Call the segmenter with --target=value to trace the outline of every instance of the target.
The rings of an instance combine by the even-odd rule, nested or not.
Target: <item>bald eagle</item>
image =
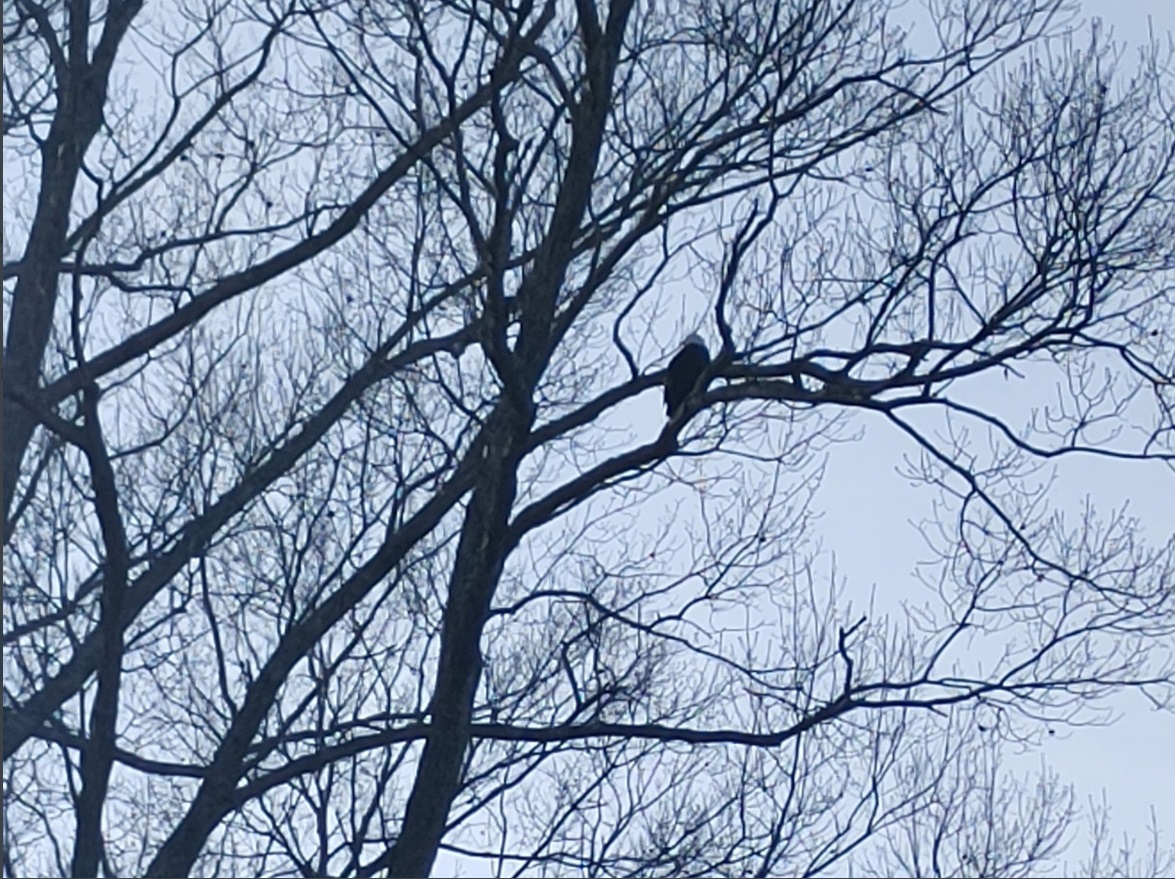
[[[695,390],[699,380],[710,364],[710,355],[702,338],[697,333],[687,336],[678,352],[672,359],[668,367],[665,379],[664,399],[667,413],[670,418],[674,417],[686,400]]]

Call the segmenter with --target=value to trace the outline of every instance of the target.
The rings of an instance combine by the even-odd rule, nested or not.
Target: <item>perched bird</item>
[[[698,334],[694,333],[686,337],[680,349],[670,362],[665,379],[664,397],[667,414],[672,419],[685,401],[695,390],[699,380],[710,364],[710,356],[704,341]]]

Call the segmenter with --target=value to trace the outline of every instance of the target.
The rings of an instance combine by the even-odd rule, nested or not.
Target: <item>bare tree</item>
[[[1000,767],[1009,745],[1090,720],[1106,698],[1127,688],[1172,704],[1175,541],[1146,544],[1125,512],[1093,507],[1072,518],[1055,504],[1049,469],[1060,459],[1110,457],[1169,477],[1175,432],[1175,121],[1171,58],[1151,48],[1128,75],[1100,31],[1071,27],[1063,0],[936,0],[914,31],[887,0],[327,1],[13,2],[5,4],[4,776],[6,875],[427,875],[441,859],[466,859],[502,874],[667,875],[878,874],[1027,875],[1062,856],[1076,816],[1072,793],[1045,770],[1027,790]],[[917,603],[856,600],[821,551],[810,505],[829,443],[852,440],[859,417],[890,425],[914,447],[906,475],[937,495]],[[710,381],[666,424],[653,397],[677,338],[702,325],[714,344]],[[1118,869],[1095,849],[1089,872]]]

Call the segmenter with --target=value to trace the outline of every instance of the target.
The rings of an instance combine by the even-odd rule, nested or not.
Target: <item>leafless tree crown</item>
[[[1074,512],[1055,487],[1082,467],[1130,467],[1171,483],[1175,437],[1175,66],[1158,45],[1129,58],[1060,0],[933,0],[917,14],[890,0],[63,0],[4,3],[4,875],[420,876],[458,861],[500,874],[620,876],[1036,875],[1066,851],[1081,803],[1047,768],[1026,785],[1011,748],[1099,718],[1107,699],[1127,688],[1172,705],[1175,540],[1092,501]],[[824,551],[812,502],[831,443],[854,441],[864,423],[907,444],[901,474],[934,502],[914,583],[844,584]],[[680,337],[700,328],[714,357],[708,387],[665,423],[657,389]],[[1161,875],[1172,863],[1159,841],[1148,851],[1091,850],[1085,872]]]

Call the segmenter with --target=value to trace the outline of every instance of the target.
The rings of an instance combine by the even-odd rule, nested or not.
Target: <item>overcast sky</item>
[[[913,577],[914,564],[926,554],[914,523],[930,514],[931,491],[913,491],[895,469],[910,447],[889,425],[864,419],[859,424],[865,432],[861,441],[836,447],[830,454],[823,487],[815,505],[825,516],[817,527],[826,547],[836,555],[838,573],[846,577],[849,594],[865,604],[873,592],[884,596],[886,607],[896,606],[904,596],[917,601],[920,585]],[[1038,751],[1021,755],[1027,769],[1037,769],[1042,758],[1077,788],[1080,804],[1105,794],[1113,810],[1116,830],[1139,834],[1146,828],[1152,806],[1168,844],[1175,840],[1175,713],[1155,711],[1137,694],[1117,701],[1121,719],[1110,727],[1064,730]],[[1131,512],[1141,520],[1150,543],[1164,543],[1175,531],[1175,476],[1170,469],[1154,463],[1085,460],[1065,468],[1053,497],[1055,503],[1075,507],[1087,492],[1103,510],[1129,503]],[[1124,66],[1153,31],[1161,41],[1175,40],[1175,0],[1082,0],[1083,17],[1100,17],[1127,49]],[[663,426],[661,407],[648,394],[641,401],[650,434]],[[1074,859],[1085,853],[1080,840],[1069,852]],[[444,875],[444,858],[438,864],[436,875]],[[1040,394],[1040,385],[1022,392]]]
[[[911,522],[928,514],[930,496],[914,494],[893,468],[907,449],[894,430],[878,422],[864,424],[867,432],[863,442],[840,447],[832,453],[818,505],[825,515],[821,529],[827,547],[836,552],[838,569],[848,578],[852,592],[866,598],[874,585],[878,593],[904,589],[915,595],[911,571],[923,548]],[[1113,811],[1115,829],[1140,833],[1147,825],[1152,805],[1168,845],[1175,837],[1175,714],[1155,711],[1137,694],[1117,700],[1122,719],[1110,728],[1065,731],[1038,753],[1023,756],[1034,769],[1042,757],[1076,788],[1083,806],[1091,796],[1100,799],[1104,791]],[[1103,510],[1129,502],[1131,512],[1143,522],[1149,543],[1164,543],[1175,531],[1175,478],[1168,467],[1085,461],[1063,474],[1054,501],[1075,504],[1087,490]],[[1175,4],[1170,0],[1083,0],[1083,16],[1101,18],[1113,31],[1114,39],[1129,46],[1123,64],[1130,64],[1151,28],[1163,43],[1175,39]],[[1069,853],[1074,860],[1083,852],[1078,844]]]
[[[823,484],[815,505],[824,518],[815,526],[825,548],[835,554],[837,575],[847,582],[845,597],[856,607],[875,599],[879,613],[901,613],[901,602],[924,603],[926,587],[913,577],[916,563],[928,555],[914,522],[930,517],[934,492],[914,489],[895,471],[904,454],[916,452],[911,444],[880,418],[858,422],[865,434],[861,441],[836,446],[830,454]],[[1157,711],[1139,694],[1131,692],[1113,702],[1119,720],[1108,727],[1062,728],[1039,750],[1019,754],[1025,773],[1039,771],[1042,760],[1075,788],[1080,807],[1105,798],[1110,805],[1118,842],[1126,832],[1143,844],[1153,810],[1166,845],[1175,844],[1175,713]],[[1088,493],[1102,514],[1124,507],[1142,523],[1148,544],[1165,544],[1175,532],[1175,474],[1160,462],[1133,462],[1085,458],[1066,461],[1049,496],[1054,507],[1076,511]],[[1122,56],[1123,74],[1127,74],[1151,30],[1162,43],[1175,39],[1175,0],[1083,0],[1080,18],[1099,17],[1125,49]],[[999,395],[1001,409],[1008,400],[1022,410],[1049,402],[1052,376],[1031,376],[1020,384],[1014,380],[974,391]],[[708,315],[711,295],[684,279],[682,292],[712,346],[717,342]],[[616,414],[620,423],[630,417],[646,441],[661,428],[660,409],[636,404]],[[1088,852],[1085,839],[1077,838],[1064,857],[1074,863]],[[678,337],[699,325],[688,317],[676,330]]]

